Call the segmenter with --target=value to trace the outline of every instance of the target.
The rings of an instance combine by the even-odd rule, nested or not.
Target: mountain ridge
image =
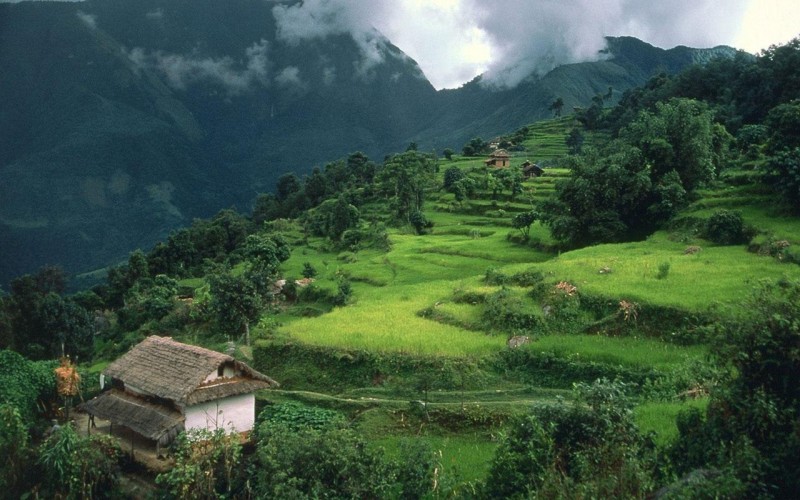
[[[609,60],[561,66],[544,76],[503,91],[488,89],[476,80],[454,90],[436,91],[413,60],[377,33],[372,41],[377,52],[368,56],[351,36],[341,34],[294,44],[280,39],[268,5],[254,0],[213,1],[91,0],[79,4],[29,2],[0,5],[0,67],[7,69],[0,78],[0,91],[8,97],[0,118],[0,235],[5,243],[0,262],[0,283],[44,264],[60,263],[71,273],[111,265],[136,247],[147,248],[174,229],[226,207],[246,208],[257,193],[272,190],[276,178],[288,171],[306,174],[312,167],[359,149],[374,158],[401,149],[414,140],[423,149],[457,148],[473,136],[493,136],[550,115],[548,108],[557,95],[568,107],[588,104],[592,96],[613,86],[615,95],[650,78],[655,67],[673,71],[692,63],[692,49],[678,48],[666,52],[634,39],[610,39]]]

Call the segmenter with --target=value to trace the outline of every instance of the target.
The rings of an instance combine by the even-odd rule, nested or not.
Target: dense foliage
[[[488,497],[645,497],[653,494],[797,497],[800,396],[791,378],[797,373],[800,285],[787,280],[762,288],[740,313],[697,312],[638,303],[639,298],[584,295],[581,282],[530,267],[509,272],[490,267],[479,290],[430,291],[421,285],[391,300],[413,304],[419,317],[463,329],[482,341],[503,336],[486,358],[421,358],[375,352],[334,350],[287,341],[280,327],[290,316],[347,315],[363,284],[381,288],[398,276],[398,266],[384,252],[391,247],[387,225],[416,245],[413,259],[426,252],[440,256],[431,272],[463,280],[459,266],[469,259],[495,259],[466,247],[490,232],[446,220],[455,212],[507,230],[514,266],[526,262],[535,245],[548,250],[644,238],[671,221],[689,228],[668,238],[721,245],[749,245],[754,251],[784,259],[789,241],[750,242],[755,234],[740,211],[710,206],[698,220],[674,221],[677,214],[737,167],[731,190],[741,185],[776,197],[775,214],[798,208],[800,115],[795,86],[797,42],[755,57],[716,61],[673,77],[657,76],[644,88],[625,93],[616,107],[606,107],[614,91],[598,96],[565,127],[570,155],[558,163],[570,171],[556,185],[555,196],[537,206],[519,167],[492,169],[473,159],[465,168],[458,158],[441,174],[436,154],[418,152],[415,144],[378,164],[358,152],[302,176],[290,172],[278,179],[275,193],[259,195],[249,216],[228,209],[175,232],[148,252],[137,250],[123,264],[110,268],[105,282],[91,290],[69,295],[64,272],[52,266],[16,279],[0,302],[0,449],[3,486],[16,495],[35,490],[56,497],[85,497],[115,491],[121,452],[108,439],[79,437],[68,424],[41,437],[43,416],[59,415],[51,360],[64,353],[82,361],[109,361],[149,334],[185,335],[207,345],[231,347],[263,364],[267,349],[278,359],[263,370],[281,369],[303,383],[334,389],[397,390],[388,417],[397,428],[479,428],[493,434],[512,417],[466,407],[468,389],[481,389],[494,376],[504,384],[561,391],[575,385],[573,400],[539,404],[504,430],[487,475],[462,493]],[[347,396],[329,404],[338,410],[293,403],[268,404],[260,416],[252,456],[223,431],[181,437],[172,451],[177,465],[157,480],[168,497],[367,497],[416,498],[456,492],[442,488],[442,469],[434,450],[418,441],[404,443],[394,455],[369,442],[353,424],[379,398]],[[577,338],[586,340],[652,335],[668,346],[702,343],[712,337],[713,365],[700,358],[671,372],[636,361],[584,359],[567,347],[545,350],[535,343],[548,335]],[[711,390],[709,407],[678,416],[679,438],[659,448],[633,424],[634,397],[673,402],[678,394],[705,394]],[[636,274],[648,287],[668,288],[682,267],[666,257]],[[471,237],[464,248],[450,250],[431,245],[433,203],[446,231]],[[460,409],[434,406],[435,392],[460,391]],[[520,148],[529,133],[526,127],[499,140],[500,147]],[[464,146],[464,154],[483,155],[489,144],[477,137]],[[609,277],[615,270],[598,256],[591,272]],[[395,325],[388,300],[380,322]],[[557,242],[542,243],[541,221]],[[368,260],[361,273],[343,264]],[[304,281],[281,270],[288,261]],[[703,250],[694,244],[683,252],[687,257]],[[249,352],[251,329],[259,343]],[[518,344],[497,350],[511,336]],[[300,264],[290,247],[301,247]],[[361,336],[348,325],[346,335]]]

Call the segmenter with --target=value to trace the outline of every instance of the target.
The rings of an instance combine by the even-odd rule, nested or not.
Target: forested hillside
[[[377,31],[362,39],[338,32],[306,39],[278,27],[271,2],[252,0],[212,1],[102,0],[81,2],[27,2],[0,4],[0,88],[5,100],[0,115],[0,235],[4,243],[0,257],[0,284],[46,264],[58,264],[73,273],[96,270],[121,262],[133,248],[149,248],[177,228],[229,206],[247,213],[257,193],[273,191],[278,177],[289,170],[301,176],[330,160],[357,150],[378,159],[415,141],[422,150],[457,148],[476,135],[488,138],[552,115],[551,104],[561,97],[564,111],[591,105],[591,98],[612,88],[610,105],[629,87],[642,84],[656,71],[672,72],[716,52],[732,56],[732,49],[701,50],[682,48],[665,51],[634,39],[613,39],[602,61],[561,67],[540,78],[531,77],[514,89],[496,90],[475,81],[457,90],[435,91],[415,63]]]
[[[111,437],[82,437],[65,419],[70,397],[55,392],[54,360],[65,353],[78,362],[84,399],[97,394],[96,375],[147,335],[157,334],[231,353],[279,381],[282,389],[259,393],[259,424],[244,455],[238,442],[217,434],[201,450],[180,438],[151,487],[168,497],[330,496],[335,497],[652,497],[794,498],[800,495],[798,478],[800,394],[795,383],[800,345],[800,132],[800,39],[757,56],[715,59],[673,75],[663,73],[622,94],[615,105],[602,94],[574,113],[508,130],[498,141],[511,165],[490,166],[491,142],[477,137],[441,155],[420,151],[415,143],[379,162],[358,151],[302,175],[289,171],[279,177],[274,193],[259,195],[250,213],[227,209],[176,231],[150,249],[136,250],[98,286],[69,295],[64,270],[50,266],[14,279],[0,302],[0,333],[2,482],[8,494],[74,495],[133,494],[125,475],[137,469]],[[62,431],[44,433],[49,418],[62,418]]]

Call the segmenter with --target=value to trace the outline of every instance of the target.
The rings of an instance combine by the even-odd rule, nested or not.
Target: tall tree
[[[558,97],[550,104],[549,110],[554,111],[554,116],[559,117],[562,115],[562,111],[564,106],[564,102],[562,98]]]
[[[402,223],[408,223],[412,213],[421,211],[424,200],[425,190],[430,187],[433,180],[437,162],[430,155],[413,151],[407,152],[390,157],[385,164],[379,175],[380,190],[389,197],[395,219]]]

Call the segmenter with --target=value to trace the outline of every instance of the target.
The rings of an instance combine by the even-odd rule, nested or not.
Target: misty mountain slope
[[[462,145],[473,137],[489,138],[518,128],[536,120],[552,117],[550,106],[559,96],[564,102],[564,112],[569,112],[573,107],[589,105],[594,95],[607,93],[609,87],[613,89],[612,103],[627,89],[643,85],[650,78],[660,72],[675,73],[692,64],[706,62],[714,57],[734,57],[736,50],[727,46],[710,49],[694,49],[683,47],[664,50],[632,37],[607,37],[608,45],[601,60],[560,66],[540,77],[531,76],[512,89],[496,89],[483,84],[483,78],[479,77],[459,89],[441,92],[440,114],[437,120],[418,133],[424,144]]]
[[[472,136],[492,137],[552,114],[547,108],[557,96],[563,98],[567,107],[587,104],[594,95],[612,86],[617,94],[646,80],[658,67],[673,71],[690,63],[696,52],[685,48],[672,55],[634,39],[612,39],[609,60],[560,67],[542,77],[530,78],[513,89],[493,90],[476,80],[456,90],[436,92],[416,63],[377,31],[355,36],[337,31],[321,34],[279,22],[273,12],[276,4],[259,0],[92,0],[84,2],[27,2],[0,5],[0,91],[5,99],[0,111],[0,282],[48,263],[60,264],[73,273],[116,263],[136,247],[147,249],[171,230],[231,206],[246,210],[257,193],[271,190],[277,178],[288,170],[300,174],[359,149],[376,160],[415,141],[423,148],[459,148]]]

